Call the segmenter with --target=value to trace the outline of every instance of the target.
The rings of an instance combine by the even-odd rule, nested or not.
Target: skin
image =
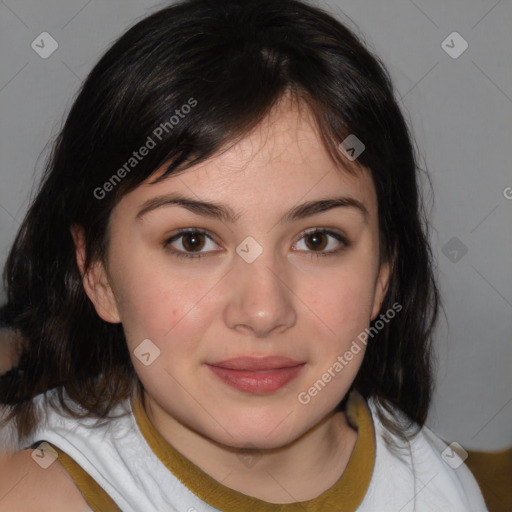
[[[286,96],[250,135],[207,161],[154,185],[149,180],[122,198],[112,212],[110,244],[106,264],[98,262],[83,275],[86,292],[103,320],[122,323],[135,369],[145,389],[145,408],[152,423],[168,442],[217,481],[240,492],[274,503],[287,503],[313,499],[335,484],[345,469],[357,439],[357,432],[348,425],[345,414],[333,409],[346,394],[362,363],[363,349],[307,406],[298,402],[298,394],[311,387],[379,313],[388,286],[390,267],[386,262],[379,266],[378,207],[374,185],[369,171],[360,167],[355,177],[335,165],[321,143],[309,110]],[[240,355],[282,355],[306,363],[298,377],[278,390],[263,396],[229,388],[204,365]],[[205,217],[173,204],[152,210],[140,219],[135,219],[145,200],[171,193],[180,193],[192,199],[227,204],[239,217],[236,223]],[[348,196],[359,200],[368,211],[367,218],[354,207],[335,208],[300,220],[279,224],[282,215],[297,204],[337,196]],[[181,237],[165,248],[163,243],[183,228],[204,229],[213,238],[200,237],[198,249],[203,258],[177,258],[171,250],[194,252],[189,238]],[[236,253],[236,247],[250,235],[263,247],[263,253],[249,264]],[[160,349],[160,357],[145,367],[132,352],[147,338]],[[302,232],[322,227],[347,236],[347,247],[328,234],[316,241]],[[84,270],[85,243],[79,226],[73,229],[79,267]],[[249,446],[261,457],[253,467],[245,467],[239,456]],[[316,258],[315,253],[339,250],[337,254]]]
[[[56,460],[47,468],[40,467],[32,457],[33,450],[25,450],[12,454],[0,454],[0,512],[11,512],[15,510],[22,510],[26,512],[92,512],[75,483],[60,462]]]

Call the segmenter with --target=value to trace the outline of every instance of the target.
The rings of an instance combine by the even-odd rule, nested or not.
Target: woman
[[[16,429],[20,450],[3,460],[3,505],[59,509],[232,511],[359,510],[487,510],[475,480],[464,465],[453,471],[440,457],[445,445],[425,425],[432,389],[430,340],[439,305],[425,221],[420,200],[412,142],[384,67],[346,27],[319,9],[294,0],[264,1],[188,0],[161,10],[130,28],[99,61],[83,85],[58,140],[40,189],[15,241],[6,266],[8,300],[3,314],[26,341],[17,367],[0,380],[0,402],[10,407],[7,419]]]

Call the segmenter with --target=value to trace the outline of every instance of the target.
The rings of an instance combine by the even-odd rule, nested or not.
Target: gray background
[[[420,166],[429,170],[432,178],[435,202],[431,211],[433,248],[448,321],[442,316],[436,335],[438,357],[437,390],[428,423],[446,442],[457,441],[465,448],[491,450],[512,446],[512,173],[511,169],[512,81],[512,4],[510,0],[334,0],[317,2],[361,34],[369,47],[381,57],[394,79],[403,110],[412,127],[420,152]],[[128,26],[166,4],[148,0],[0,0],[0,262],[2,266],[43,166],[48,142],[55,136],[79,86],[101,54]],[[30,46],[40,33],[48,31],[60,46],[48,59],[42,59]],[[450,57],[440,45],[455,30],[470,46],[457,58]],[[447,44],[458,50],[459,42],[448,39]],[[5,297],[0,285],[0,302]]]

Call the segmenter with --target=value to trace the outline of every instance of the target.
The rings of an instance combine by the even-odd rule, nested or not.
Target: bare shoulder
[[[27,512],[37,511],[42,512],[86,512],[91,510],[85,500],[77,486],[59,461],[55,460],[38,461],[34,450],[24,450],[11,454],[0,454],[0,512],[5,512],[15,510],[23,510]]]

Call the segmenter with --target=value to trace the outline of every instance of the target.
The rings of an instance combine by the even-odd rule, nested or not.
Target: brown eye
[[[328,240],[324,232],[314,232],[305,236],[306,244],[310,249],[315,250],[324,250],[328,243]]]
[[[209,252],[218,252],[216,251],[203,250],[210,244],[216,245],[211,236],[207,232],[196,229],[189,229],[187,230],[182,230],[164,242],[163,247],[171,252],[175,257],[194,258],[202,258]]]
[[[193,252],[202,249],[204,245],[204,234],[197,232],[190,232],[182,235],[182,244],[185,250]]]
[[[347,239],[342,235],[334,231],[323,229],[315,229],[304,233],[297,243],[298,244],[303,242],[305,246],[305,251],[308,252],[310,257],[329,256],[336,255],[349,245]],[[332,241],[334,238],[334,245]]]

